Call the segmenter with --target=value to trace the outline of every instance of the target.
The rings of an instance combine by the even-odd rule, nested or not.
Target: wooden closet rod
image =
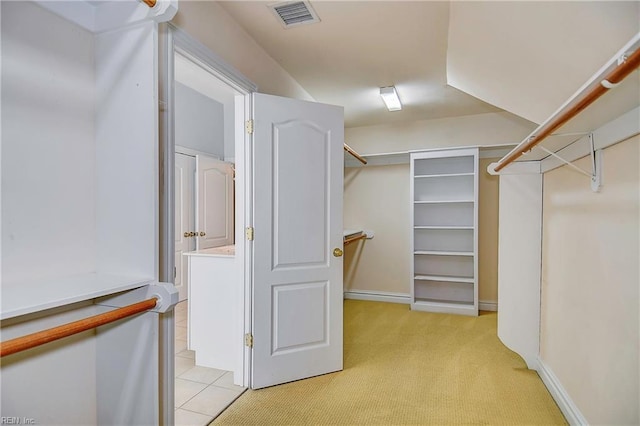
[[[39,346],[43,344],[76,334],[143,312],[153,309],[157,303],[157,298],[152,298],[140,302],[87,318],[62,325],[45,330],[9,340],[5,342],[0,343],[0,358],[9,355]]]
[[[363,239],[367,238],[367,236],[366,234],[362,234],[362,235],[351,237],[344,240],[343,245],[347,245],[353,242]]]
[[[157,2],[157,0],[141,0],[151,8],[155,6]]]
[[[587,92],[570,108],[565,111],[549,122],[540,126],[534,133],[498,162],[494,169],[497,172],[540,143],[548,136],[575,116],[582,111],[611,88],[619,83],[636,69],[640,66],[640,48],[638,48],[628,57],[600,81],[592,89]]]
[[[344,150],[346,151],[353,156],[362,163],[366,165],[368,161],[361,156],[355,151],[345,143],[344,146]]]

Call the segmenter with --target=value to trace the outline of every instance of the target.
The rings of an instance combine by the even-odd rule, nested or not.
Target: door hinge
[[[249,119],[251,120],[247,120],[245,124],[246,132],[249,134],[253,134],[254,132],[254,123],[253,119]]]
[[[177,267],[174,267],[174,280],[177,276]]]
[[[245,335],[245,346],[252,348],[253,346],[253,338],[252,334],[248,333],[246,334]]]
[[[250,227],[246,228],[246,236],[247,240],[252,241],[254,240],[254,229],[253,227]]]

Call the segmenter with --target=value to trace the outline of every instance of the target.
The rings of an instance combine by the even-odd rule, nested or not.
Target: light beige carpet
[[[496,313],[484,313],[477,318],[443,314],[436,314],[410,311],[408,305],[346,300],[344,314],[344,371],[260,390],[248,390],[212,423],[218,425],[397,425],[499,424],[516,425],[532,424],[549,425],[567,423],[536,373],[527,369],[523,360],[504,346],[496,336]]]

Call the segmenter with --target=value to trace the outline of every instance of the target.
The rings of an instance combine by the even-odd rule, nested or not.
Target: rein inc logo
[[[35,419],[27,417],[9,416],[0,416],[0,425],[35,425],[36,423]]]

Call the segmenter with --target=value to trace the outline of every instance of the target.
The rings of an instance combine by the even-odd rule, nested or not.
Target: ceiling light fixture
[[[402,105],[399,98],[395,86],[390,86],[388,87],[384,87],[380,88],[380,94],[386,106],[389,111],[398,111],[402,109]]]

